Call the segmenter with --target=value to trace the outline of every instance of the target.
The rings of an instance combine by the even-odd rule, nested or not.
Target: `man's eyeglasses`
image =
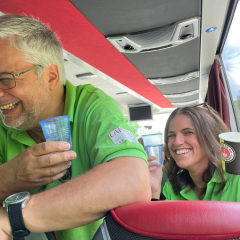
[[[25,73],[38,68],[43,66],[38,65],[34,66],[34,67],[22,72],[17,74],[7,73],[0,73],[0,89],[5,90],[11,89],[15,87],[16,85],[16,77],[17,77]]]

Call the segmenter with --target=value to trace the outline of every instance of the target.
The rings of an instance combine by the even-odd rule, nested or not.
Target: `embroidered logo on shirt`
[[[113,141],[115,145],[119,145],[120,144],[126,140],[130,141],[131,142],[137,142],[137,140],[133,135],[132,133],[125,129],[121,128],[116,128],[118,129],[113,130],[109,135],[112,140]]]

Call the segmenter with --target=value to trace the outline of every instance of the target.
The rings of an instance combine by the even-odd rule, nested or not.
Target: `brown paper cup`
[[[227,132],[219,135],[221,145],[222,159],[222,166],[224,171],[228,173],[233,174],[240,175],[240,133],[238,132]]]

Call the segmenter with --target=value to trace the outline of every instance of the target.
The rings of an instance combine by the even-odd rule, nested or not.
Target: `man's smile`
[[[17,106],[18,102],[14,102],[16,103],[7,104],[9,105],[0,106],[0,109],[3,110],[9,110],[13,109]]]

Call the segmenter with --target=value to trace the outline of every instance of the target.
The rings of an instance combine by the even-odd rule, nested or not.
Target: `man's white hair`
[[[47,26],[40,21],[31,17],[26,16],[14,15],[2,15],[0,18],[0,40],[7,39],[11,45],[12,45],[22,52],[24,56],[26,61],[34,64],[35,65],[40,65],[43,67],[47,67],[55,63],[58,66],[60,75],[60,84],[65,85],[66,81],[66,76],[64,66],[63,48],[59,39],[55,33]],[[37,74],[41,75],[43,71],[43,68],[37,69]]]

